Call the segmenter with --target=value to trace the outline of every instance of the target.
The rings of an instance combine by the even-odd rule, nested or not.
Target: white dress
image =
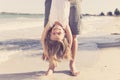
[[[57,21],[61,23],[63,27],[67,27],[65,26],[68,25],[69,16],[70,6],[70,2],[67,0],[52,0],[51,8],[50,11],[49,20],[51,27],[55,22],[56,21]]]

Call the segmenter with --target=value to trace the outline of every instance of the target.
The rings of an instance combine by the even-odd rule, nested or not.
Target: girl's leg
[[[46,76],[51,75],[53,74],[54,70],[55,67],[53,66],[49,66],[48,71],[47,70]]]
[[[53,74],[55,67],[55,66],[50,60],[49,62],[49,67],[47,73],[46,71],[46,76],[51,75]]]

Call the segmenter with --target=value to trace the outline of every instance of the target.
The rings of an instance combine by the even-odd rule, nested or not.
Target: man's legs
[[[76,54],[78,49],[78,45],[77,36],[75,35],[73,35],[73,40],[71,52],[72,54],[72,60],[70,60],[70,64],[69,64],[71,72],[73,76],[77,76],[79,72],[78,73],[75,66],[76,58]]]
[[[69,23],[72,33],[73,38],[72,49],[71,47],[72,58],[74,59],[70,60],[70,64],[69,64],[71,72],[73,76],[76,76],[80,73],[76,71],[75,63],[76,61],[76,55],[78,50],[78,46],[77,35],[79,34],[80,30],[80,16],[79,18],[80,14],[79,15],[78,10],[76,6],[71,6],[70,10]]]
[[[49,18],[50,11],[51,5],[52,0],[45,0],[45,14],[44,23],[44,27],[47,25]],[[50,62],[49,63],[49,67],[47,73],[46,71],[46,75],[50,75],[53,74],[54,68],[55,68],[53,64]]]
[[[45,0],[45,16],[44,21],[44,25],[45,27],[47,23],[48,23],[50,11],[51,5],[52,0]]]

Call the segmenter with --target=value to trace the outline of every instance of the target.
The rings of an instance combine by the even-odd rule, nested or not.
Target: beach
[[[44,61],[42,61],[41,56],[39,52],[29,51],[19,51],[19,55],[20,54],[24,52],[25,52],[26,56],[14,56],[13,58],[6,62],[1,64],[0,67],[0,80],[59,80],[63,79],[68,80],[89,80],[102,80],[119,80],[120,78],[120,62],[119,64],[120,57],[119,59],[120,53],[120,47],[116,47],[114,48],[110,46],[108,47],[106,47],[99,50],[91,50],[89,47],[89,50],[86,50],[82,49],[78,52],[77,56],[76,65],[77,68],[80,72],[80,74],[76,77],[71,76],[69,72],[68,61],[62,61],[59,65],[55,70],[55,72],[53,76],[42,76],[42,74],[44,74],[48,67],[48,63]],[[32,52],[34,53],[31,53]]]
[[[70,75],[69,66],[69,61],[63,59],[55,70],[54,74],[51,76],[44,76],[43,74],[47,71],[48,67],[48,62],[44,61],[41,59],[42,53],[42,49],[40,40],[42,29],[43,31],[43,17],[39,19],[40,18],[25,18],[21,17],[23,18],[18,18],[13,21],[14,19],[11,22],[11,19],[6,19],[0,25],[1,28],[0,31],[0,80],[120,80],[120,62],[119,64],[120,58],[119,59],[120,53],[120,34],[119,36],[120,30],[120,25],[119,20],[120,22],[120,17],[87,17],[83,18],[82,22],[81,33],[78,37],[78,52],[76,56],[76,64],[77,70],[81,72],[80,73],[79,75],[75,77]]]

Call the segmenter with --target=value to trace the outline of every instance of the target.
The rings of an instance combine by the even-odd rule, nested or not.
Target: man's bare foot
[[[80,72],[78,71],[74,72],[72,70],[70,74],[73,76],[78,76]]]
[[[70,68],[70,72],[72,76],[76,76],[79,75],[80,72],[76,70],[75,65],[73,61],[70,61],[70,65],[69,63]]]

